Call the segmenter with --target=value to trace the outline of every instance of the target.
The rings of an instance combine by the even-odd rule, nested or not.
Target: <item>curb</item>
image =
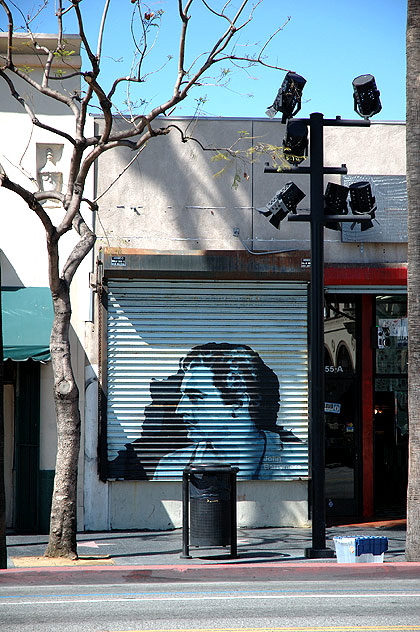
[[[105,584],[118,583],[187,582],[193,581],[216,582],[254,580],[267,581],[334,580],[365,579],[420,579],[420,563],[414,562],[358,563],[325,563],[305,562],[292,564],[286,563],[243,564],[239,565],[223,564],[205,564],[198,566],[172,565],[138,566],[116,566],[112,567],[96,566],[87,567],[15,568],[0,571],[0,586],[15,585]]]

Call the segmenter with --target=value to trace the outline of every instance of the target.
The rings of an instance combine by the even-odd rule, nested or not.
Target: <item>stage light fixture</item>
[[[376,200],[372,193],[370,182],[362,181],[350,184],[349,190],[350,194],[350,206],[354,215],[365,214],[370,215],[371,219],[375,219],[375,214],[377,209],[376,204]],[[373,221],[363,221],[361,224],[361,230],[364,231],[373,227]]]
[[[292,72],[288,72],[285,77],[273,104],[266,110],[266,115],[273,119],[277,112],[282,112],[282,123],[296,114],[300,110],[302,93],[306,80],[299,74]]]
[[[269,218],[270,223],[278,229],[281,221],[291,212],[295,214],[297,205],[306,195],[292,182],[287,182],[282,189],[278,191],[270,201],[269,201],[264,209],[257,209],[260,213]]]
[[[344,215],[348,214],[347,198],[349,192],[349,188],[332,182],[328,182],[327,185],[324,197],[324,211],[326,215]],[[335,221],[325,223],[326,228],[333,230],[341,230],[340,222]]]
[[[285,159],[291,164],[298,165],[307,157],[308,151],[308,131],[307,124],[300,120],[287,121],[286,134],[283,143],[283,154]]]
[[[382,108],[380,98],[380,93],[377,88],[374,76],[370,74],[362,75],[355,78],[352,83],[353,87],[354,107],[355,112],[365,119],[367,119],[380,112]]]

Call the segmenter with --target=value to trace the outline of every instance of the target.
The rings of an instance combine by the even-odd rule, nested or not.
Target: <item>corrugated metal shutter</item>
[[[225,281],[221,282],[162,280],[144,281],[110,280],[108,287],[108,351],[107,398],[108,478],[131,479],[179,479],[185,466],[192,461],[206,462],[222,459],[239,468],[238,479],[281,479],[307,476],[307,288],[305,283]],[[277,402],[276,375],[280,386],[280,410]],[[188,366],[180,367],[181,358],[187,358]]]

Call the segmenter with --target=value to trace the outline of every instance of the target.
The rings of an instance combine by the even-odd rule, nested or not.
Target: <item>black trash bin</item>
[[[190,557],[189,546],[200,547],[225,547],[231,545],[230,557],[236,557],[237,553],[236,520],[236,474],[239,469],[225,463],[214,463],[212,464],[186,466],[183,475],[183,552],[182,557]]]

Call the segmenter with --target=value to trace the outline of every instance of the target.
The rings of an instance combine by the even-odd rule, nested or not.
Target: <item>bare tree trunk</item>
[[[3,569],[7,568],[6,528],[6,509],[5,492],[4,469],[4,408],[3,404],[4,398],[4,375],[2,326],[2,315],[1,292],[0,295],[0,568]],[[1,289],[1,266],[0,268],[0,291]]]
[[[406,561],[420,561],[420,325],[420,195],[420,4],[418,0],[408,0],[407,35],[407,119],[406,124],[407,178],[408,208],[408,329],[409,351],[408,376],[409,383],[408,396],[409,428],[409,468],[407,498],[407,524]]]
[[[80,426],[79,393],[72,370],[69,337],[71,310],[69,292],[69,287],[61,281],[59,295],[53,294],[54,319],[51,337],[51,355],[54,377],[54,394],[57,423],[57,449],[56,466],[50,522],[50,534],[48,546],[45,553],[46,557],[62,557],[77,558],[76,532],[77,514],[77,482],[78,462],[80,446]]]
[[[81,434],[81,419],[79,405],[79,392],[75,379],[71,360],[70,337],[70,327],[72,311],[70,297],[70,285],[76,271],[95,243],[95,236],[82,217],[78,210],[73,219],[72,225],[80,238],[67,260],[60,278],[58,270],[58,242],[57,235],[53,230],[49,235],[48,242],[50,283],[54,312],[54,317],[50,341],[51,358],[54,378],[54,395],[57,424],[57,446],[56,465],[50,522],[49,542],[45,553],[46,557],[67,557],[71,559],[77,559],[77,492],[78,464]]]

